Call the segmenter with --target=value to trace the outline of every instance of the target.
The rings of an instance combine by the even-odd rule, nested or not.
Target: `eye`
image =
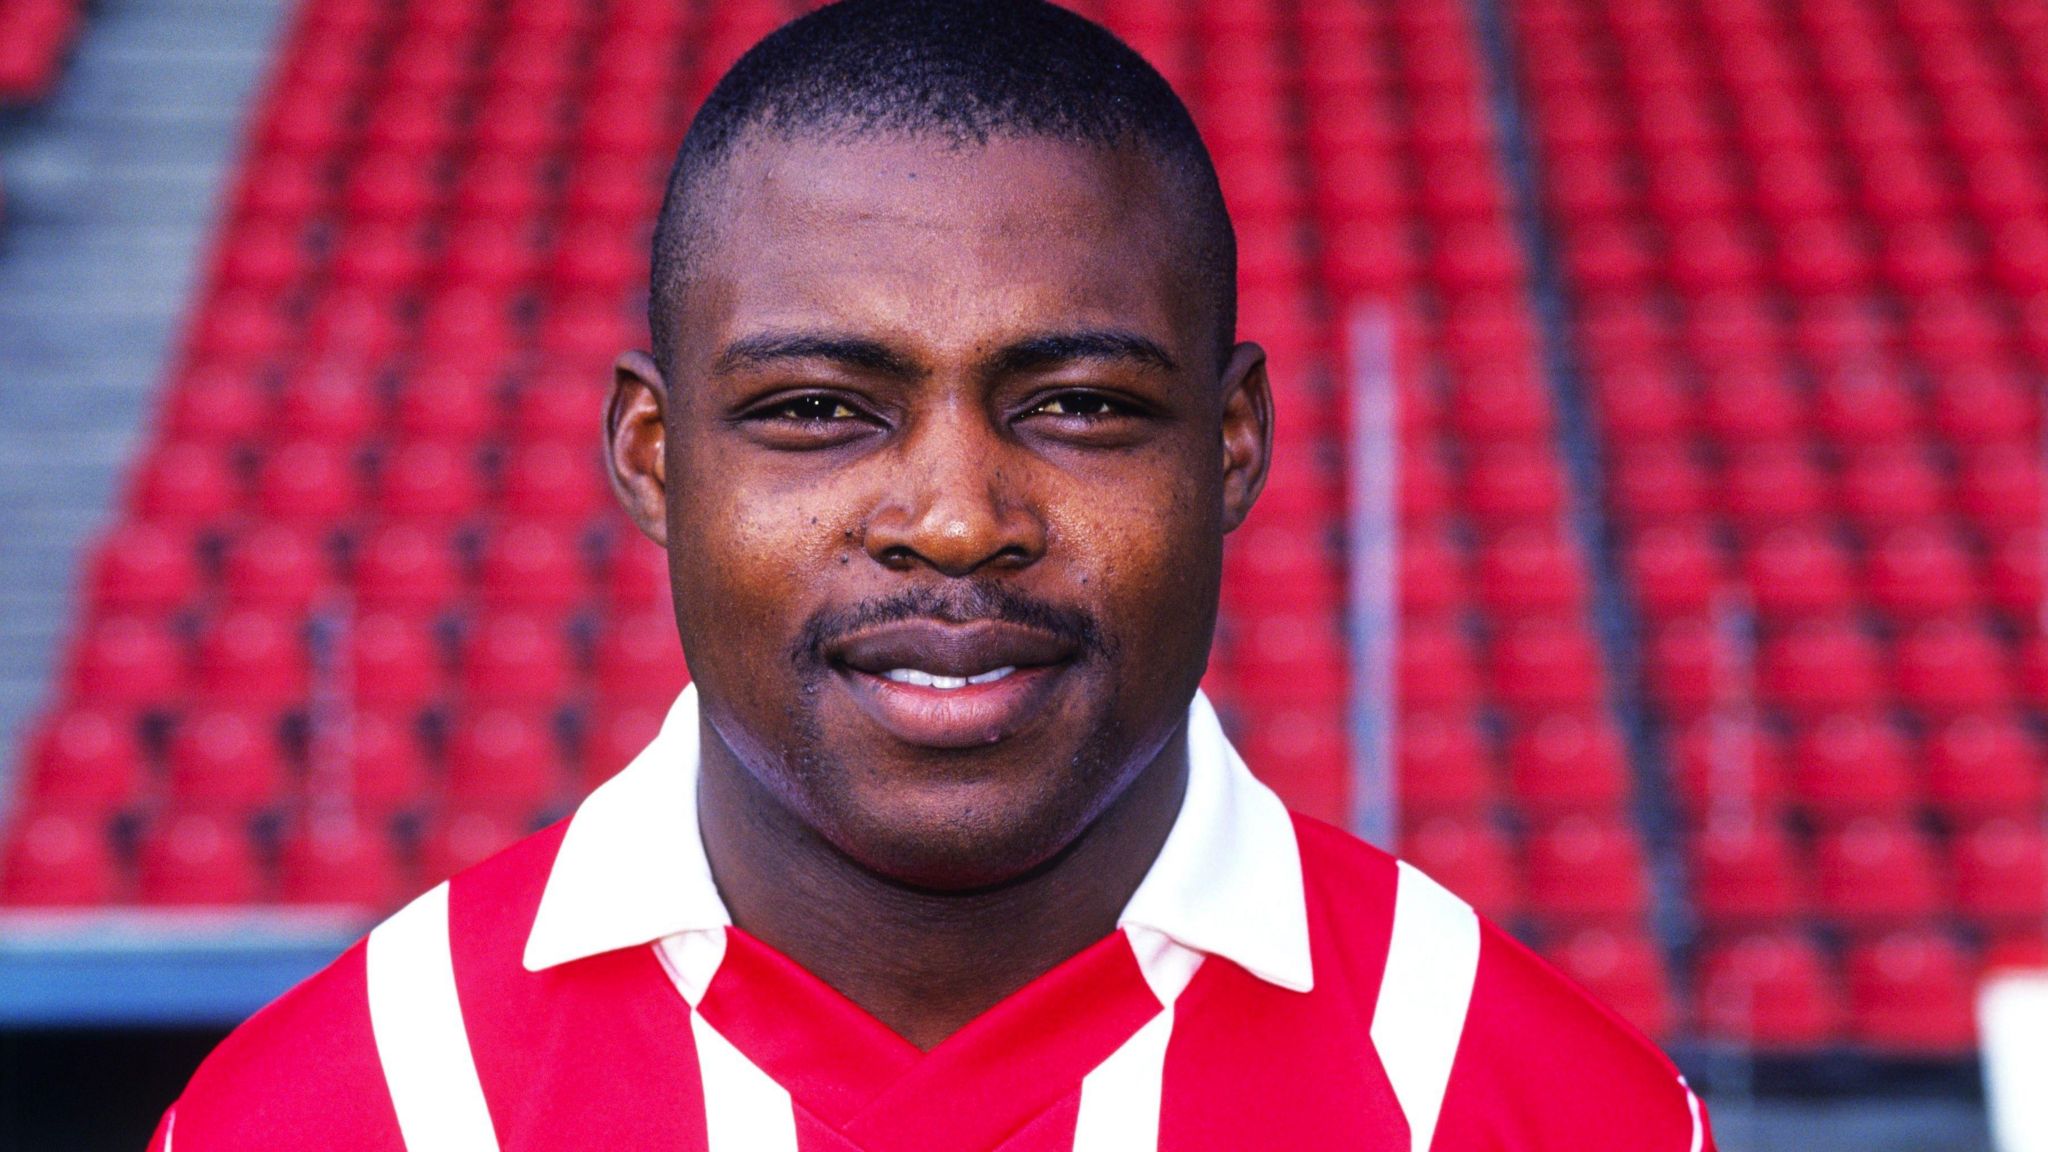
[[[830,396],[808,395],[791,398],[761,410],[757,415],[763,418],[802,423],[823,423],[855,419],[860,415],[851,406]]]
[[[1119,415],[1131,411],[1129,407],[1104,394],[1093,392],[1077,391],[1057,394],[1046,399],[1031,410],[1031,414],[1089,419]]]

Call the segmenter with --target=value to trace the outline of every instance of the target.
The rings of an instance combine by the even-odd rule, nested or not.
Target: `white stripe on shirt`
[[[407,1152],[496,1152],[499,1146],[467,1038],[454,973],[448,921],[448,884],[444,882],[416,899],[371,932],[366,947],[367,996],[374,1041]]]
[[[1410,1152],[1428,1152],[1434,1135],[1472,995],[1480,952],[1479,922],[1471,907],[1420,871],[1400,861],[1389,951],[1369,1034],[1410,1129]]]

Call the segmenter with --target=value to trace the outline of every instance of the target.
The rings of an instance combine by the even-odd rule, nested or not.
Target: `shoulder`
[[[1348,986],[1372,1005],[1372,1038],[1409,1112],[1437,1105],[1437,1147],[1558,1149],[1625,1147],[1694,1152],[1711,1146],[1697,1101],[1658,1047],[1519,942],[1410,865],[1327,824],[1297,816],[1296,828],[1317,952],[1317,982]]]
[[[204,1148],[211,1152],[312,1148],[368,1152],[403,1148],[372,1029],[368,985],[369,936],[236,1028],[201,1065],[160,1126],[152,1149]],[[484,935],[495,941],[522,936],[561,836],[559,824],[523,840],[450,881],[452,942],[456,953],[466,951],[462,937]]]
[[[1448,1147],[1487,1147],[1508,1132],[1536,1140],[1532,1148],[1632,1147],[1697,1152],[1710,1147],[1703,1108],[1670,1060],[1648,1039],[1500,928],[1481,920],[1479,957],[1465,1021],[1444,1103],[1441,1131]]]

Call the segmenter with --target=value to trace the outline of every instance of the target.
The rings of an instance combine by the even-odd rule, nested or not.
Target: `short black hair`
[[[690,274],[704,192],[722,165],[756,132],[780,139],[856,139],[879,134],[936,136],[968,147],[998,139],[1041,139],[1148,151],[1177,193],[1188,222],[1187,269],[1213,307],[1219,367],[1235,340],[1236,251],[1234,234],[1211,158],[1185,105],[1155,68],[1105,28],[1043,0],[844,0],[803,16],[760,40],[725,74],[698,111],[678,151],[653,239],[649,316],[657,363],[672,371],[674,312]]]

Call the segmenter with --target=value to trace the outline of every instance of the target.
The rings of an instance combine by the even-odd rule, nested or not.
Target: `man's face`
[[[614,467],[631,511],[669,551],[677,616],[707,723],[706,757],[725,755],[840,851],[881,875],[919,886],[951,890],[1000,883],[1037,866],[1074,841],[1175,735],[1206,662],[1217,598],[1222,536],[1247,513],[1263,474],[1270,420],[1261,354],[1245,345],[1219,370],[1212,316],[1181,252],[1183,219],[1154,165],[1140,155],[1030,139],[961,147],[932,139],[890,137],[858,141],[757,141],[741,148],[717,182],[675,324],[674,364],[623,358],[614,410]]]

